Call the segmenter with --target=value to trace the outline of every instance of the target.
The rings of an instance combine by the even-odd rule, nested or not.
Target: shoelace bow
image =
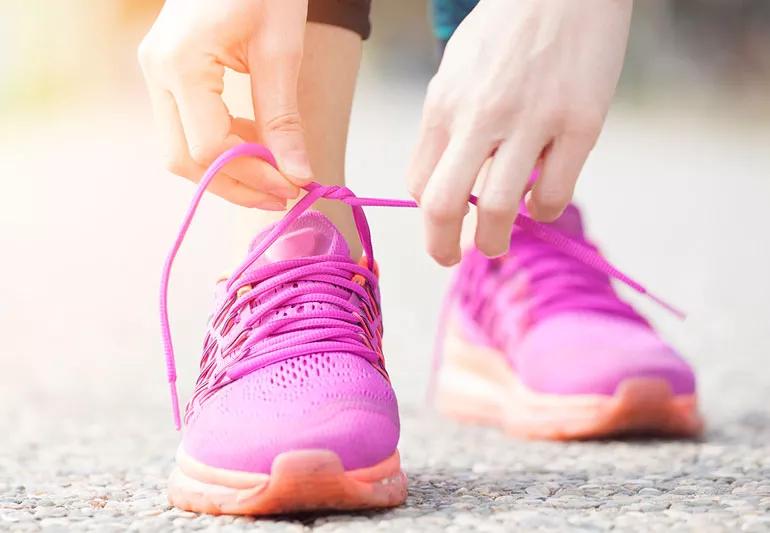
[[[361,326],[346,321],[343,313],[326,312],[315,316],[298,316],[262,324],[260,318],[283,303],[269,299],[269,291],[293,280],[315,280],[321,285],[342,287],[358,296],[367,306],[378,301],[379,295],[366,292],[362,286],[351,280],[354,275],[361,275],[374,292],[378,284],[374,272],[374,257],[370,229],[362,206],[404,207],[411,208],[419,207],[415,201],[407,200],[357,197],[349,188],[311,183],[305,186],[306,193],[250,252],[245,260],[227,281],[225,298],[218,314],[235,298],[228,308],[230,317],[245,310],[262,296],[268,295],[267,299],[248,311],[244,329],[252,328],[242,344],[237,340],[223,351],[225,356],[237,352],[236,361],[213,357],[211,345],[204,347],[201,378],[193,398],[203,399],[206,387],[218,387],[265,366],[300,355],[341,350],[356,353],[372,361],[382,357],[373,347],[361,342],[360,327],[380,330],[380,319],[370,316],[361,321]],[[320,198],[335,199],[351,206],[355,223],[366,258],[366,268],[344,261],[329,263],[328,258],[302,258],[286,261],[261,269],[256,277],[245,273],[298,217]],[[215,175],[231,160],[246,156],[258,158],[277,168],[277,161],[265,146],[250,143],[240,145],[224,152],[208,168],[200,181],[163,268],[160,291],[160,320],[175,428],[181,429],[181,420],[176,382],[176,365],[168,314],[168,290],[171,268],[204,193]],[[593,249],[519,213],[514,221],[516,226],[590,267],[625,284],[680,317],[684,317],[683,313],[646,290],[643,286],[622,273]],[[342,293],[334,294],[334,289],[328,288],[327,293],[335,305],[345,308],[346,300]],[[251,284],[254,289],[238,298],[238,288]],[[301,292],[287,294],[284,298],[301,297]],[[211,322],[220,326],[223,317],[219,316]],[[471,194],[469,202],[475,205],[479,199]],[[214,338],[221,341],[221,334],[214,332]],[[217,365],[227,365],[223,372]]]

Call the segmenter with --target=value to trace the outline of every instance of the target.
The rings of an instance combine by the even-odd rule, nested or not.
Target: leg
[[[300,111],[304,126],[309,154],[316,181],[328,185],[345,185],[345,156],[348,128],[354,90],[361,57],[362,43],[361,35],[343,27],[309,21],[306,27],[304,51],[298,89]],[[351,249],[351,254],[355,260],[361,255],[361,247],[349,208],[340,202],[332,201],[319,201],[314,207],[332,220],[344,235]],[[256,215],[248,213],[248,234],[253,235],[259,227],[271,224],[282,217],[283,213],[256,211]]]
[[[376,275],[339,256],[343,237],[360,249],[349,209],[332,202],[318,207],[334,223],[311,227],[322,217],[317,213],[305,213],[293,223],[311,222],[293,236],[301,251],[286,245],[279,261],[252,264],[248,274],[260,282],[249,284],[241,277],[217,284],[221,292],[233,281],[239,299],[222,298],[210,317],[201,366],[202,371],[186,413],[177,465],[169,481],[169,501],[178,507],[199,512],[257,515],[317,510],[340,510],[391,507],[405,502],[407,481],[401,469],[397,447],[400,431],[397,402],[382,359],[382,332]],[[299,106],[306,133],[306,142],[316,179],[326,184],[342,184],[347,127],[361,46],[368,24],[368,0],[311,0],[308,20],[322,22],[306,25],[305,56],[300,73]],[[297,262],[287,259],[305,257],[306,244],[329,243],[325,253],[315,249],[312,260]],[[272,219],[256,210],[239,210],[267,223]],[[277,276],[283,276],[284,282],[268,283]]]
[[[352,31],[334,26],[310,22],[307,26],[304,55],[299,84],[299,104],[304,123],[311,161],[317,181],[324,184],[345,185],[345,159],[348,129],[353,97],[361,56],[362,42],[360,36]],[[337,201],[321,201],[315,206],[331,219],[347,239],[354,258],[361,256],[361,247],[353,221],[350,208]]]

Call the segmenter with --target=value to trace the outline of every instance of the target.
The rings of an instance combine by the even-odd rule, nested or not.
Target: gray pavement
[[[155,304],[160,265],[192,190],[189,184],[160,172],[144,101],[118,95],[93,114],[79,107],[33,124],[27,116],[4,122],[0,147],[0,173],[5,181],[0,201],[0,330],[0,530],[21,531],[150,531],[195,529],[234,530],[402,531],[623,530],[770,531],[770,377],[768,373],[770,299],[767,204],[770,194],[770,133],[740,117],[708,117],[691,110],[644,111],[617,105],[584,175],[577,197],[586,205],[592,234],[617,264],[691,313],[683,324],[635,297],[665,334],[696,364],[708,429],[702,441],[616,441],[562,444],[511,440],[489,429],[462,427],[434,416],[423,404],[435,318],[447,274],[422,255],[418,213],[373,209],[370,216],[382,268],[387,355],[402,406],[404,432],[400,448],[411,484],[408,503],[392,511],[266,519],[198,516],[168,508],[163,491],[177,441],[166,396]],[[213,279],[240,256],[251,229],[247,216],[212,198],[207,200],[182,252],[172,282],[171,308],[183,396],[190,392]],[[364,83],[354,114],[349,169],[353,190],[369,195],[404,196],[403,172],[416,126],[421,91],[417,85],[386,85],[380,90]]]

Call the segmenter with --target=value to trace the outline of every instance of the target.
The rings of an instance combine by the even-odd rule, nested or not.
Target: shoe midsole
[[[207,465],[193,458],[180,446],[177,451],[176,458],[177,467],[188,477],[204,483],[239,489],[251,488],[268,483],[270,479],[270,474],[225,469]],[[366,483],[377,482],[398,475],[401,471],[399,453],[397,449],[392,455],[374,466],[345,471],[345,475],[353,480]],[[328,455],[330,461],[340,461],[336,454],[328,450],[297,450],[280,454],[276,459],[282,456],[291,455],[307,454]]]
[[[523,384],[507,361],[505,355],[491,347],[476,345],[464,339],[455,324],[449,326],[444,340],[442,363],[437,379],[437,403],[440,408],[479,420],[498,424],[507,420],[517,424],[528,423],[541,425],[569,420],[584,420],[599,417],[617,401],[617,395],[591,394],[554,394],[537,392]],[[696,408],[696,395],[673,395],[667,382],[656,378],[629,379],[629,382],[645,382],[654,393],[656,402],[673,402],[683,409]]]

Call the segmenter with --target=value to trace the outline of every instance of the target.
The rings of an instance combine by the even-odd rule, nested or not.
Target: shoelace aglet
[[[659,297],[652,293],[645,291],[646,296],[657,304],[671,313],[679,319],[683,321],[687,318],[687,314],[683,311]]]
[[[179,405],[178,393],[176,383],[176,379],[169,381],[170,394],[172,403],[172,409],[174,421],[175,428],[177,431],[181,430],[181,419]]]

